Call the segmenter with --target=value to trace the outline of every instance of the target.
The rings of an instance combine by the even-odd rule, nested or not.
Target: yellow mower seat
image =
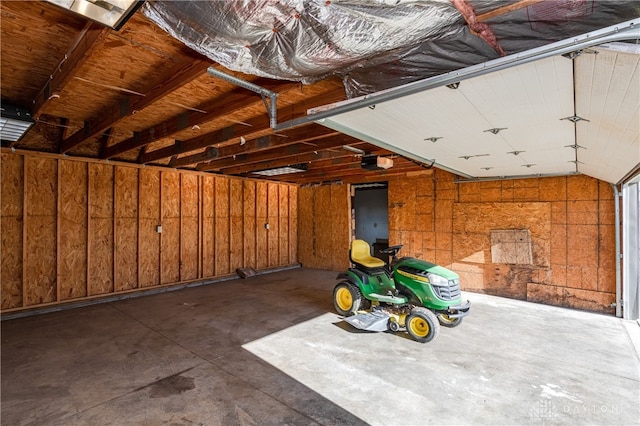
[[[362,267],[362,269],[368,270],[376,268],[381,268],[385,266],[385,262],[382,260],[371,256],[370,246],[366,241],[357,239],[352,241],[351,245],[350,254],[351,261],[358,266]]]

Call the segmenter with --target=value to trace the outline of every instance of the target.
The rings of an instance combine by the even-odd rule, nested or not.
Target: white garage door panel
[[[618,182],[626,173],[640,162],[640,85],[639,62],[640,55],[601,48],[595,50],[597,54],[582,55],[577,59],[576,88],[576,109],[579,115],[591,121],[577,123],[578,143],[586,149],[578,149],[578,158],[582,163],[579,167],[583,173],[611,182]]]
[[[467,177],[490,178],[583,173],[599,179],[615,183],[640,162],[640,96],[639,53],[626,45],[627,52],[597,47],[598,54],[584,53],[573,60],[561,56],[548,58],[462,81],[457,89],[439,87],[342,114],[323,120],[322,124],[429,164],[434,161],[445,168]],[[566,119],[575,115],[588,120],[575,122]],[[488,131],[496,128],[504,129],[495,134]],[[438,138],[433,143],[429,138]]]

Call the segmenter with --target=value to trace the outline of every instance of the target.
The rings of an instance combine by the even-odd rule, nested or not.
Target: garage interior
[[[639,244],[640,120],[640,5],[635,1],[547,0],[163,2],[93,1],[1,2],[1,220],[2,424],[498,424],[637,423],[640,416]],[[387,221],[372,244],[404,245],[401,254],[429,260],[457,272],[473,310],[461,327],[443,332],[438,340],[422,346],[399,334],[354,332],[334,313],[331,296],[337,272],[349,268],[349,244],[356,235],[356,217],[372,217],[354,209],[356,193],[367,188],[386,188]],[[255,269],[257,276],[240,280],[239,268]],[[111,21],[79,14],[98,10]]]

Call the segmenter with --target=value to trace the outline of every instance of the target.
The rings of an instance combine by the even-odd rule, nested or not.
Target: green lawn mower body
[[[334,305],[338,313],[344,316],[346,321],[357,328],[372,331],[398,331],[405,328],[414,340],[421,342],[431,341],[439,334],[440,326],[449,327],[458,326],[470,311],[470,301],[462,301],[459,276],[453,271],[429,262],[414,258],[397,258],[396,255],[403,246],[392,246],[382,252],[391,255],[393,259],[388,267],[384,261],[370,256],[369,245],[361,240],[353,240],[349,256],[355,266],[338,275],[339,282],[334,289]]]

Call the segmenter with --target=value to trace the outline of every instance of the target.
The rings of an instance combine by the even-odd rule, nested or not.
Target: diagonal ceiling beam
[[[134,112],[142,109],[175,90],[203,74],[211,63],[204,60],[191,60],[186,65],[182,63],[170,70],[164,75],[159,80],[153,87],[144,97],[130,95],[122,99],[118,104],[101,112],[98,118],[86,123],[84,127],[63,142],[60,149],[60,153],[65,153],[111,127]]]
[[[262,104],[262,98],[242,88],[237,88],[229,94],[199,106],[198,109],[207,112],[189,111],[137,133],[132,137],[109,147],[105,152],[104,158],[109,159],[131,150],[147,145],[163,138],[171,136],[183,130],[232,113],[242,109],[252,107],[258,104]],[[299,83],[290,82],[284,83],[266,79],[260,79],[253,82],[267,89],[280,93],[284,93],[299,86]]]
[[[262,151],[278,147],[282,147],[325,137],[340,134],[331,129],[315,124],[308,126],[300,127],[292,130],[271,135],[264,136],[248,141],[243,144],[232,145],[219,148],[209,147],[205,152],[179,158],[174,162],[173,167],[184,167],[189,165],[237,155]]]
[[[32,103],[32,116],[37,120],[46,106],[51,100],[53,95],[62,91],[67,84],[74,76],[82,65],[88,60],[95,49],[102,44],[110,29],[93,22],[88,22],[80,33],[72,46],[61,61],[55,70],[51,73],[49,78]]]
[[[269,122],[269,117],[266,113],[245,121],[249,125],[236,124],[226,127],[217,131],[206,134],[184,141],[178,141],[173,145],[147,153],[143,158],[143,163],[147,163],[204,148],[213,145],[226,142],[235,138],[244,137],[270,129]],[[326,103],[336,102],[345,98],[345,93],[343,88],[338,88],[305,100],[292,106],[284,108],[278,110],[279,118],[285,121],[304,115],[308,109]]]
[[[359,143],[365,143],[346,135],[339,134],[311,142],[306,142],[288,146],[282,148],[269,150],[252,154],[245,154],[234,157],[216,160],[206,163],[202,163],[198,165],[197,170],[202,171],[217,171],[226,168],[246,164],[261,162],[276,158],[294,157],[295,156],[342,146],[344,144],[356,145]]]

